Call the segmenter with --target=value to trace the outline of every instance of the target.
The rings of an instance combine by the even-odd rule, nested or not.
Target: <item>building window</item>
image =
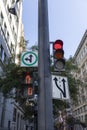
[[[4,63],[7,63],[7,56],[5,52],[4,53]]]
[[[7,28],[6,23],[4,23],[4,34],[6,34]]]
[[[13,44],[11,42],[11,52],[13,49]]]
[[[87,124],[87,113],[85,116],[85,121]]]
[[[7,56],[5,52],[4,53],[4,49],[2,45],[0,45],[0,58],[2,62],[7,63]]]
[[[10,14],[9,18],[10,16],[10,24],[12,21],[12,16]]]
[[[1,46],[3,45],[0,45],[0,59],[1,57],[1,49],[2,47]]]
[[[15,32],[14,39],[15,37],[15,42],[17,40],[17,36]]]
[[[8,0],[4,0],[4,4],[6,5],[7,1]]]
[[[12,4],[16,3],[15,2],[15,0],[12,0]]]
[[[87,105],[85,105],[84,108],[85,111],[87,111]]]
[[[9,40],[9,33],[7,31],[7,43]]]
[[[2,62],[4,59],[4,50],[1,44],[0,49],[0,55]]]
[[[16,122],[16,115],[17,111],[15,107],[13,113],[13,121]]]
[[[3,20],[4,18],[2,13],[1,11],[0,20],[0,24],[2,25],[3,24]]]

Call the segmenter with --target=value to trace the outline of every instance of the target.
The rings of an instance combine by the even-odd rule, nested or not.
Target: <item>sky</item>
[[[83,36],[87,28],[87,0],[48,0],[48,7],[49,31],[49,41],[52,42],[58,40],[56,39],[60,39],[63,41],[64,45],[63,46],[64,52],[64,56],[67,60],[70,56],[74,56],[75,53],[77,48],[80,43]],[[38,43],[38,0],[23,0],[23,13],[22,17],[24,26],[24,31],[25,39],[29,41],[28,46],[30,47]]]

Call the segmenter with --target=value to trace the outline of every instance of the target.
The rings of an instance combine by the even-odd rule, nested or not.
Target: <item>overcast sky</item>
[[[58,39],[59,39],[63,40],[64,44],[64,46],[65,58],[69,58],[71,54],[72,56],[74,55],[77,48],[87,28],[87,0],[48,0],[48,6],[49,24],[49,35],[50,41],[54,41]],[[23,19],[24,27],[25,39],[28,40],[29,40],[29,47],[33,45],[38,43],[38,0],[24,0],[23,3]]]

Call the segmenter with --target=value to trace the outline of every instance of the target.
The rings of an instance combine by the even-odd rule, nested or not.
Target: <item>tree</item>
[[[81,83],[82,85],[82,81],[78,80],[80,79],[75,79],[77,78],[73,75],[77,73],[78,73],[79,69],[77,65],[75,63],[73,58],[71,56],[67,62],[66,61],[66,66],[64,75],[67,76],[68,80],[70,95],[71,99],[75,102],[76,101],[77,102],[78,88]]]
[[[26,44],[27,46],[28,41],[25,40],[23,36],[20,38],[19,46],[21,50],[19,51],[24,50],[26,49]]]
[[[10,58],[8,64],[5,64],[3,67],[3,71],[0,77],[0,88],[4,95],[5,96],[10,93],[10,91],[14,88],[20,88],[21,84],[21,78],[22,72],[24,68],[22,68],[18,65],[16,65],[16,64],[11,62],[11,60]]]
[[[15,99],[15,101],[19,103],[19,105],[23,108],[25,116],[25,118],[28,117],[26,118],[30,118],[33,112],[31,111],[31,107],[29,103],[28,102],[28,106],[26,106],[26,103],[27,97],[24,97],[22,93],[23,93],[24,89],[22,83],[23,79],[23,75],[25,71],[26,73],[27,68],[23,67],[20,67],[20,65],[18,65],[12,62],[12,58],[9,58],[8,63],[9,64],[5,64],[2,66],[3,70],[2,74],[0,76],[0,90],[3,94],[5,97],[10,98],[10,97]],[[23,37],[21,37],[20,44],[20,48],[24,50],[25,48],[25,41]],[[13,89],[15,89],[15,93],[12,92]],[[29,67],[28,70],[30,70]],[[21,49],[20,52],[21,54]],[[20,54],[19,57],[20,59]]]
[[[3,67],[3,71],[1,76],[0,77],[0,91],[4,93],[2,94],[7,98],[12,98],[17,102],[18,102],[20,106],[21,106],[24,111],[24,118],[26,119],[30,119],[32,117],[33,113],[33,111],[31,107],[32,107],[30,103],[27,104],[29,105],[26,105],[27,97],[26,98],[23,94],[24,90],[24,86],[22,85],[23,77],[23,73],[26,72],[26,68],[23,68],[18,65],[17,66],[14,62],[13,64],[10,59],[9,60],[8,64],[5,64]],[[15,90],[13,93],[12,90],[15,89]]]
[[[22,86],[21,84],[23,72],[27,69],[26,68],[22,68],[18,65],[15,65],[17,64],[11,62],[11,58],[8,63],[9,64],[4,65],[3,68],[3,72],[0,78],[0,86],[1,90],[5,96],[9,95],[10,97],[10,93],[13,88],[14,88],[18,91],[15,92],[18,92],[18,94],[16,94],[15,98],[22,106],[22,104],[25,105],[25,103],[23,103],[27,100],[26,99],[22,97],[19,93],[20,92],[22,91]],[[73,77],[73,72],[78,70],[76,64],[75,66],[73,58],[70,58],[70,59],[66,61],[66,65],[65,72],[63,72],[62,71],[61,76],[66,76],[68,79],[69,85],[70,95],[73,100],[76,100],[77,98],[78,89],[78,85],[80,82]],[[62,110],[67,106],[66,102],[59,100],[53,100],[54,112],[55,116],[57,112],[57,108],[62,109]],[[38,46],[32,46],[31,49],[33,49],[38,50]],[[53,66],[51,66],[51,72],[53,72]],[[21,39],[22,41],[23,43],[23,39]]]
[[[17,55],[16,56],[17,60],[18,59],[20,65],[20,59],[22,51],[25,51],[26,49],[26,45],[28,44],[28,40],[25,40],[23,36],[21,36],[20,41],[18,45],[19,45],[19,51]]]

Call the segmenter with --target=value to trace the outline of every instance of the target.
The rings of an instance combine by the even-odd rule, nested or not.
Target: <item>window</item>
[[[4,50],[1,44],[0,49],[0,55],[2,62],[4,59]]]
[[[2,45],[0,45],[0,58],[2,62],[6,63],[7,61],[7,56]]]
[[[7,56],[5,52],[4,53],[4,63],[7,63]]]
[[[15,0],[12,0],[12,4],[14,4]]]
[[[4,4],[6,5],[7,0],[4,0]]]
[[[7,28],[6,23],[4,23],[4,32],[6,35]]]
[[[1,57],[1,49],[2,47],[1,46],[3,45],[0,45],[0,59]]]
[[[15,51],[14,46],[11,42],[10,49],[11,49],[11,53],[13,53],[13,55]]]
[[[16,112],[17,112],[16,108],[14,108],[13,115],[13,121],[16,122]]]
[[[87,124],[87,113],[85,116],[85,121]]]
[[[12,17],[10,13],[10,24],[12,21]]]
[[[7,31],[7,43],[9,40],[9,33]]]
[[[3,20],[4,18],[2,13],[1,11],[0,20],[0,24],[2,25],[3,24]]]
[[[13,50],[13,44],[11,42],[11,50]]]

